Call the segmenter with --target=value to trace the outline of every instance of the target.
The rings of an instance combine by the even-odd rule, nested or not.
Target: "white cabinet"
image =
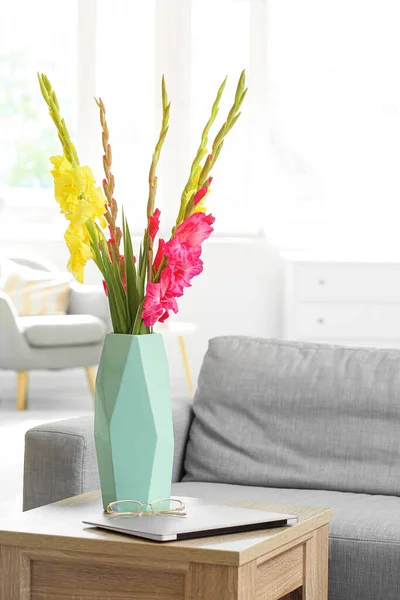
[[[376,262],[358,261],[348,262],[344,260],[326,259],[289,254],[283,256],[285,264],[284,306],[284,339],[303,340],[351,345],[369,345],[383,347],[400,347],[400,262]]]

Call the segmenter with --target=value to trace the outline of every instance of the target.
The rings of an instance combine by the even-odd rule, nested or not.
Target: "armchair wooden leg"
[[[18,371],[17,374],[17,410],[21,411],[26,410],[27,406],[28,377],[28,371]]]
[[[96,368],[94,367],[86,367],[86,372],[89,384],[90,389],[93,396],[94,398],[95,392],[96,370]]]

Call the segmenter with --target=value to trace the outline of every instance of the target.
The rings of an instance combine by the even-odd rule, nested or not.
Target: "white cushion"
[[[67,313],[69,297],[70,283],[72,279],[71,275],[56,271],[51,272],[32,268],[22,265],[8,259],[2,259],[0,265],[0,289],[6,293],[12,300],[20,316],[47,315],[58,315]]]
[[[101,343],[106,333],[106,326],[104,322],[98,318],[90,315],[60,315],[58,316],[44,316],[20,317],[18,320],[19,325],[22,330],[29,345],[36,347],[54,347],[77,346],[96,344]]]

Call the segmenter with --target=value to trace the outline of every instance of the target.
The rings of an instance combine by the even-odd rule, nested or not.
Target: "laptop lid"
[[[106,515],[108,514],[97,515],[92,519],[83,521],[85,524],[161,542],[239,532],[291,525],[297,523],[298,519],[295,515],[276,513],[233,506],[210,504],[202,504],[187,507],[185,516],[143,514],[138,516]]]

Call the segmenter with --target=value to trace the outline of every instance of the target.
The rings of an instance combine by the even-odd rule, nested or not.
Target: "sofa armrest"
[[[23,508],[27,510],[99,488],[98,474],[93,432],[93,415],[44,424],[29,430],[25,437],[25,452]],[[190,399],[172,399],[175,445],[173,475],[173,482],[181,480],[185,452],[192,415],[192,405]]]
[[[91,415],[72,419],[44,424],[27,431],[25,439],[24,485],[23,496],[23,509],[27,510],[79,494],[99,487],[93,432],[93,418]]]
[[[108,302],[107,298],[102,287],[93,285],[83,285],[73,281],[70,285],[70,292],[68,314],[88,314],[97,317],[106,323],[107,327],[107,331],[111,331],[111,321]]]

